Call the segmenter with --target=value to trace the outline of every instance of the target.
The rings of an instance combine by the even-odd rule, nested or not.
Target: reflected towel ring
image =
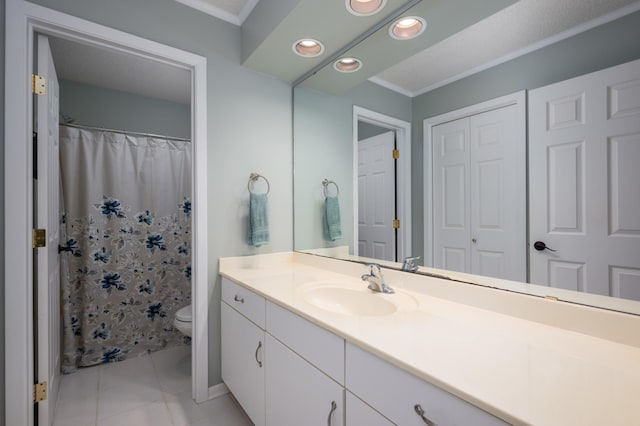
[[[333,184],[335,186],[336,190],[336,195],[334,196],[338,197],[339,195],[339,188],[337,184],[333,181],[331,180],[325,179],[322,181],[322,185],[324,186],[323,192],[324,190],[324,196],[327,197],[329,196],[328,191],[328,186],[329,184]]]
[[[270,184],[268,180],[263,176],[257,173],[251,173],[249,179],[247,187],[249,192],[252,193],[251,186],[252,182],[256,182],[259,178],[263,178],[267,185],[267,189],[266,193],[268,194],[270,191]]]

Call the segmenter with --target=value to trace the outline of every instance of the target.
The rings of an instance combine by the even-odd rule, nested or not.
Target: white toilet
[[[174,320],[174,326],[183,334],[192,337],[192,305],[188,305],[176,311],[176,316]]]

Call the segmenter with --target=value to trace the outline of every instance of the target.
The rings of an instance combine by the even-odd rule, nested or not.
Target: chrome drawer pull
[[[235,295],[234,300],[234,301],[242,303],[244,303],[244,298],[239,297],[241,296]]]
[[[424,423],[429,426],[438,426],[426,417],[425,416],[425,412],[423,408],[422,408],[420,404],[416,404],[414,407],[415,412],[419,415]]]
[[[327,423],[328,426],[331,426],[332,422],[332,416],[334,412],[337,408],[337,405],[335,401],[332,401],[331,404],[331,408],[328,416]]]
[[[255,358],[260,368],[262,367],[262,362],[258,357],[258,353],[260,350],[262,346],[262,342],[260,340],[257,348],[255,352]]]

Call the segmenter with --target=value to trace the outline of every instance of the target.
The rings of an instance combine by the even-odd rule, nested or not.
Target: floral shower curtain
[[[120,360],[166,347],[189,343],[190,339],[175,329],[173,323],[176,311],[191,302],[191,142],[181,141],[64,126],[60,126],[61,198],[63,212],[61,222],[61,269],[63,332],[63,371],[69,373],[79,367]]]

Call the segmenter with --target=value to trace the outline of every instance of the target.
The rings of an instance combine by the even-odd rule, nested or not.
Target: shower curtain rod
[[[160,135],[155,134],[138,132],[128,131],[98,127],[94,126],[82,125],[70,123],[60,123],[58,124],[70,127],[92,130],[105,131],[127,135],[138,136],[150,137],[155,138],[160,138],[170,140],[187,142],[191,142],[191,140],[182,138]]]

